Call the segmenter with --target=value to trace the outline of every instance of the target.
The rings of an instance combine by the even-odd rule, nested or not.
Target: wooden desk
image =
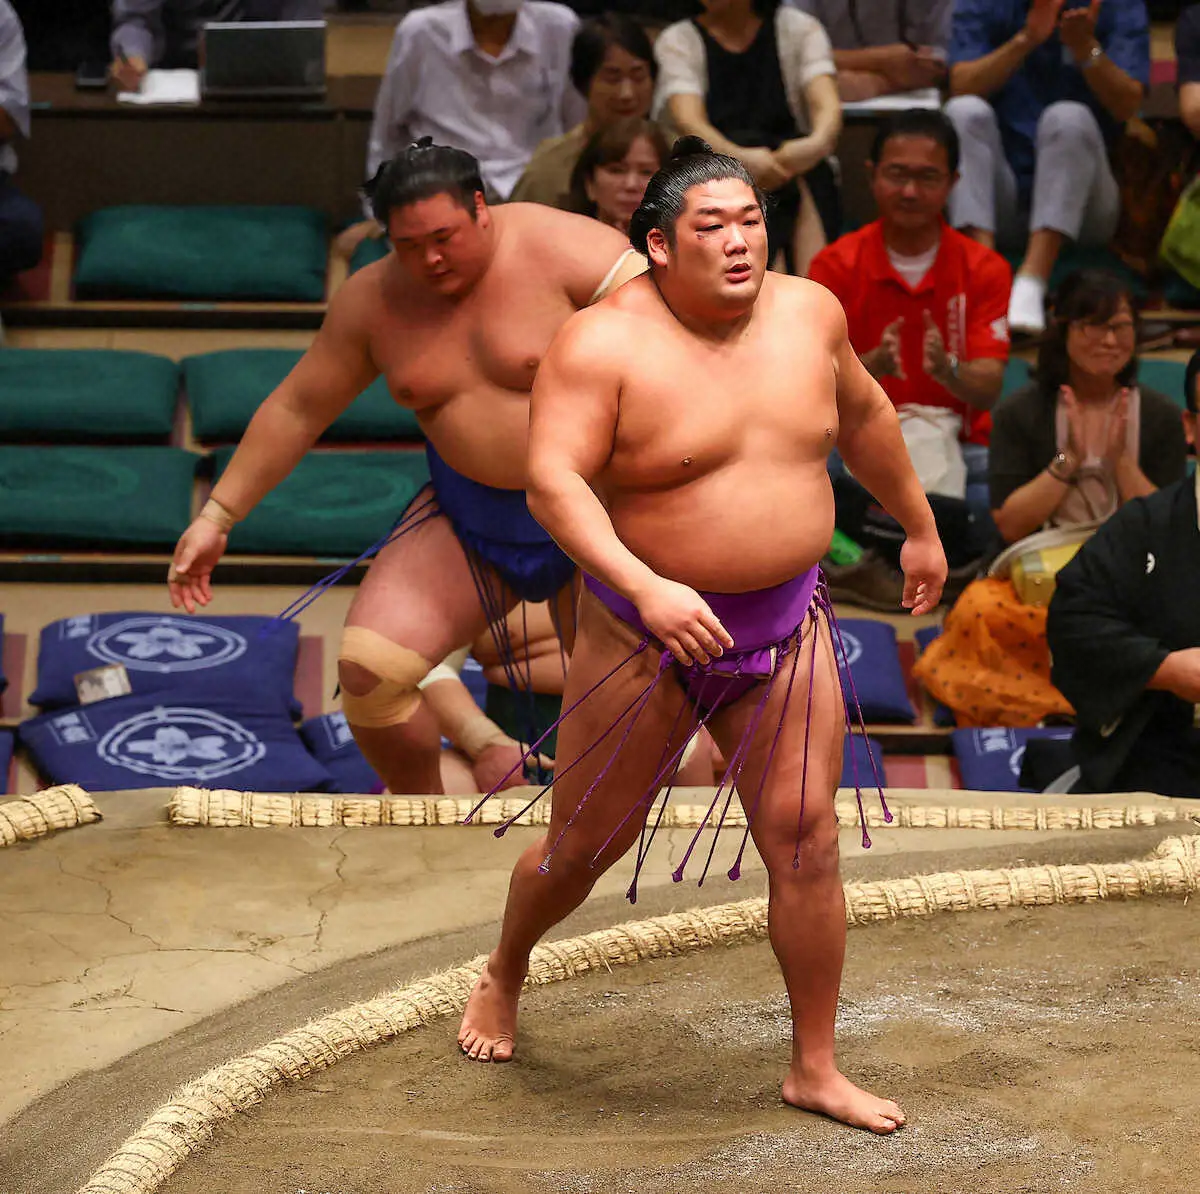
[[[363,180],[370,120],[378,79],[370,75],[333,78],[323,101],[211,101],[192,106],[146,106],[119,104],[112,93],[77,90],[71,75],[34,73],[30,76],[33,119],[32,140],[21,149],[20,176],[22,188],[42,206],[51,230],[70,230],[79,218],[98,208],[120,204],[298,204],[319,208],[336,223],[353,218],[358,213],[357,188]]]

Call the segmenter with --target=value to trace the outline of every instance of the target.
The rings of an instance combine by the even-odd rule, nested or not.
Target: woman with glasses
[[[1145,496],[1183,476],[1187,450],[1178,407],[1166,395],[1137,386],[1136,316],[1130,292],[1121,279],[1103,271],[1083,271],[1070,276],[1060,290],[1038,358],[1036,380],[1009,396],[995,409],[991,441],[990,480],[994,518],[1003,539],[1010,544],[1045,526],[1071,526],[1105,519],[1131,498]]]
[[[994,521],[1003,539],[1012,545],[1045,528],[1080,528],[1082,537],[1133,498],[1146,496],[1184,477],[1187,451],[1180,409],[1167,395],[1137,385],[1137,317],[1131,293],[1123,281],[1104,271],[1084,271],[1071,275],[1060,288],[1039,354],[1035,380],[1002,400],[994,409],[990,454],[990,481]],[[1048,717],[1071,715],[1071,705],[1051,684],[1045,606],[1022,602],[1011,580],[992,575],[969,585],[947,616],[943,633],[926,651],[913,671],[934,696],[953,710],[960,726],[1035,726]]]

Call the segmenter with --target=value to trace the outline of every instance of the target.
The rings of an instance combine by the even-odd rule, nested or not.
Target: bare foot
[[[511,1060],[513,1053],[518,1001],[521,985],[508,986],[493,978],[490,972],[491,962],[489,958],[468,1000],[458,1035],[458,1042],[464,1054],[473,1060],[484,1062],[505,1062]]]
[[[817,1077],[797,1077],[791,1072],[783,1084],[782,1095],[785,1102],[802,1109],[820,1113],[852,1126],[883,1135],[890,1134],[906,1123],[906,1115],[895,1102],[877,1097],[851,1083],[845,1076],[836,1070],[825,1076]]]

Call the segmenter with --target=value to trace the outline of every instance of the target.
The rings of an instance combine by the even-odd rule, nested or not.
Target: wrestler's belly
[[[770,587],[805,572],[821,560],[828,548],[834,528],[834,506],[832,489],[823,460],[785,469],[741,462],[673,490],[639,494],[624,493],[610,498],[610,513],[616,533],[627,547],[659,574],[703,591],[742,592]]]
[[[422,428],[440,455],[452,468],[478,482],[502,489],[522,489],[526,488],[529,415],[529,393],[507,390],[481,383],[477,388],[459,393],[435,405],[416,409]]]

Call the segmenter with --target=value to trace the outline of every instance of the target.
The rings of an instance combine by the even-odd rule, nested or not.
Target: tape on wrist
[[[215,499],[210,497],[200,510],[199,517],[205,518],[217,525],[224,533],[228,534],[238,520],[231,512]]]

